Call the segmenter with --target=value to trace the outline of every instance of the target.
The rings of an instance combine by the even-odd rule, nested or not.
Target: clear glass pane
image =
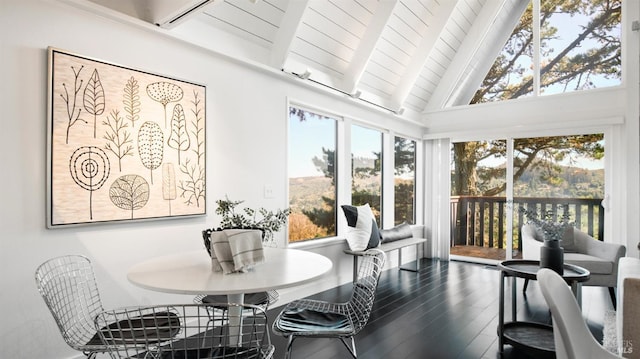
[[[489,102],[494,102],[513,99],[533,94],[533,42],[532,17],[533,7],[530,3],[492,66],[479,88],[470,102],[471,104]]]
[[[573,1],[541,0],[541,62],[540,66],[541,76],[541,94],[553,94],[621,85],[621,44],[620,39],[621,1],[599,1],[593,0]]]
[[[336,188],[335,181],[336,123],[336,119],[291,106],[289,113],[289,203],[291,210],[289,218],[289,242],[293,242],[336,235]]]
[[[352,204],[357,206],[368,203],[375,217],[377,223],[381,224],[382,184],[381,170],[382,166],[381,160],[382,156],[382,132],[375,130],[355,125],[351,129],[352,137],[351,145],[352,149],[351,157],[352,165]]]
[[[415,192],[416,174],[415,170],[416,158],[416,142],[402,137],[395,137],[394,146],[394,224],[397,225],[405,222],[411,224],[415,224]]]
[[[601,204],[604,194],[604,134],[584,135],[527,138],[514,140],[514,217],[514,235],[526,219],[518,208],[535,209],[540,216],[549,211],[554,218],[563,214],[563,206],[568,205],[570,221],[575,222],[578,228],[601,240],[604,229],[604,214]]]
[[[453,148],[451,211],[455,225],[452,235],[451,254],[456,255],[497,260],[502,260],[506,258],[507,239],[506,234],[506,200],[505,196],[506,184],[506,140],[501,140],[487,141],[458,142],[452,144]]]

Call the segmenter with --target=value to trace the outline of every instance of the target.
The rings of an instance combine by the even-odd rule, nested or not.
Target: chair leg
[[[355,340],[353,336],[350,337],[351,341],[351,346],[349,346],[345,340],[345,338],[340,337],[340,338],[342,342],[349,351],[351,354],[353,358],[357,358],[356,348],[355,344]]]
[[[295,338],[295,336],[291,335],[288,337],[288,341],[285,354],[285,359],[289,359],[291,358],[291,354],[293,342]]]
[[[524,285],[523,288],[523,293],[526,293],[527,288],[529,283],[529,279],[525,279]]]
[[[613,287],[608,287],[609,292],[613,307],[614,310],[618,309],[615,307],[617,306],[615,288]]]

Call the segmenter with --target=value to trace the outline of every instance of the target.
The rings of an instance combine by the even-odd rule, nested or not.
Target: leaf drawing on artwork
[[[141,161],[144,166],[151,171],[151,184],[153,184],[153,170],[157,169],[162,163],[163,158],[164,136],[162,130],[159,125],[153,122],[148,121],[143,123],[138,133],[138,148]]]
[[[120,209],[131,211],[130,219],[134,219],[134,210],[138,210],[144,207],[148,202],[150,194],[150,187],[147,181],[141,176],[133,174],[124,175],[116,179],[112,184],[109,190],[109,196],[113,204]]]
[[[200,201],[205,199],[205,172],[203,168],[197,164],[191,165],[188,157],[183,165],[180,166],[180,172],[187,176],[187,180],[180,180],[179,188],[181,192],[180,197],[186,199],[184,204],[200,206]]]
[[[108,156],[103,150],[98,147],[92,146],[82,146],[75,150],[71,156],[69,162],[69,168],[71,176],[77,185],[89,192],[89,216],[91,220],[93,219],[92,204],[92,196],[93,192],[101,188],[108,179],[110,171],[110,164]]]
[[[167,126],[166,120],[167,114],[166,108],[168,103],[180,101],[183,97],[183,92],[182,88],[172,83],[163,81],[149,84],[146,88],[147,93],[150,98],[162,104],[164,109],[165,125],[165,129]]]
[[[133,142],[130,132],[126,131],[128,125],[120,115],[119,110],[112,110],[108,118],[101,123],[107,127],[104,137],[107,141],[104,148],[114,154],[118,160],[118,168],[121,173],[122,170],[122,159],[126,156],[133,156]]]
[[[181,165],[181,152],[189,149],[190,145],[190,139],[186,127],[187,122],[186,121],[184,110],[180,104],[176,104],[174,107],[173,113],[171,121],[171,130],[169,138],[166,144],[171,148],[177,150],[178,154],[178,164]]]
[[[191,110],[195,118],[192,122],[192,129],[191,133],[196,140],[196,146],[192,146],[194,154],[196,154],[198,165],[201,165],[205,152],[204,129],[204,115],[203,110],[200,106],[200,101],[198,92],[194,90],[194,99],[192,102],[195,108]]]
[[[131,122],[131,128],[133,129],[135,126],[135,122],[139,120],[139,114],[141,110],[140,108],[141,104],[139,92],[139,85],[137,81],[132,75],[125,85],[124,89],[123,98],[123,102],[126,115],[126,119]]]
[[[75,124],[79,121],[87,123],[85,120],[80,118],[80,115],[82,110],[80,106],[77,106],[77,98],[78,94],[82,87],[83,80],[79,80],[80,74],[84,66],[82,66],[76,71],[75,66],[70,66],[74,74],[74,86],[73,95],[70,95],[65,83],[61,83],[64,89],[64,94],[60,94],[61,98],[62,98],[66,105],[67,116],[68,120],[66,132],[66,139],[65,143],[68,144],[70,129]]]
[[[105,94],[103,86],[96,68],[89,79],[85,88],[83,99],[85,111],[94,116],[93,127],[94,127],[93,132],[94,138],[96,138],[96,117],[104,113],[105,109]]]
[[[171,216],[171,201],[177,199],[176,183],[175,172],[173,163],[164,163],[162,171],[163,175],[162,189],[163,193],[163,199],[168,201],[169,207],[169,216]]]

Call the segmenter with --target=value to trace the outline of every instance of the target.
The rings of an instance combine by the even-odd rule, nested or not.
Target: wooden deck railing
[[[506,197],[460,196],[451,196],[451,245],[463,245],[493,248],[506,248]],[[522,248],[522,239],[520,231],[522,224],[526,223],[526,218],[518,209],[522,206],[528,209],[536,209],[538,213],[551,211],[555,221],[562,215],[562,206],[569,205],[570,220],[574,222],[579,229],[599,240],[603,240],[604,230],[604,211],[601,205],[602,199],[558,198],[541,198],[523,197],[514,199],[514,214],[513,232],[514,238],[513,249],[518,250]]]

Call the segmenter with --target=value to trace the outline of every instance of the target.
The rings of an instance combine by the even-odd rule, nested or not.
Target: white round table
[[[230,295],[273,290],[305,284],[322,276],[332,268],[332,262],[326,257],[316,253],[301,250],[264,247],[265,262],[255,265],[249,272],[225,274],[212,270],[211,259],[205,250],[188,252],[158,257],[150,259],[135,265],[129,269],[127,277],[130,282],[140,287],[151,290],[170,293],[187,294],[208,294],[217,295],[221,294]]]
[[[320,254],[299,250],[264,247],[265,262],[255,265],[249,272],[225,274],[213,271],[211,259],[205,250],[181,253],[153,258],[135,265],[128,272],[128,280],[135,285],[146,289],[163,292],[195,295],[199,294],[226,295],[229,303],[242,304],[244,300],[244,293],[249,293],[273,290],[304,284],[320,277],[329,271],[332,267],[332,261]],[[229,312],[229,318],[231,326],[230,335],[233,342],[235,337],[240,342],[240,329],[242,321],[242,315],[240,307],[230,307]]]

